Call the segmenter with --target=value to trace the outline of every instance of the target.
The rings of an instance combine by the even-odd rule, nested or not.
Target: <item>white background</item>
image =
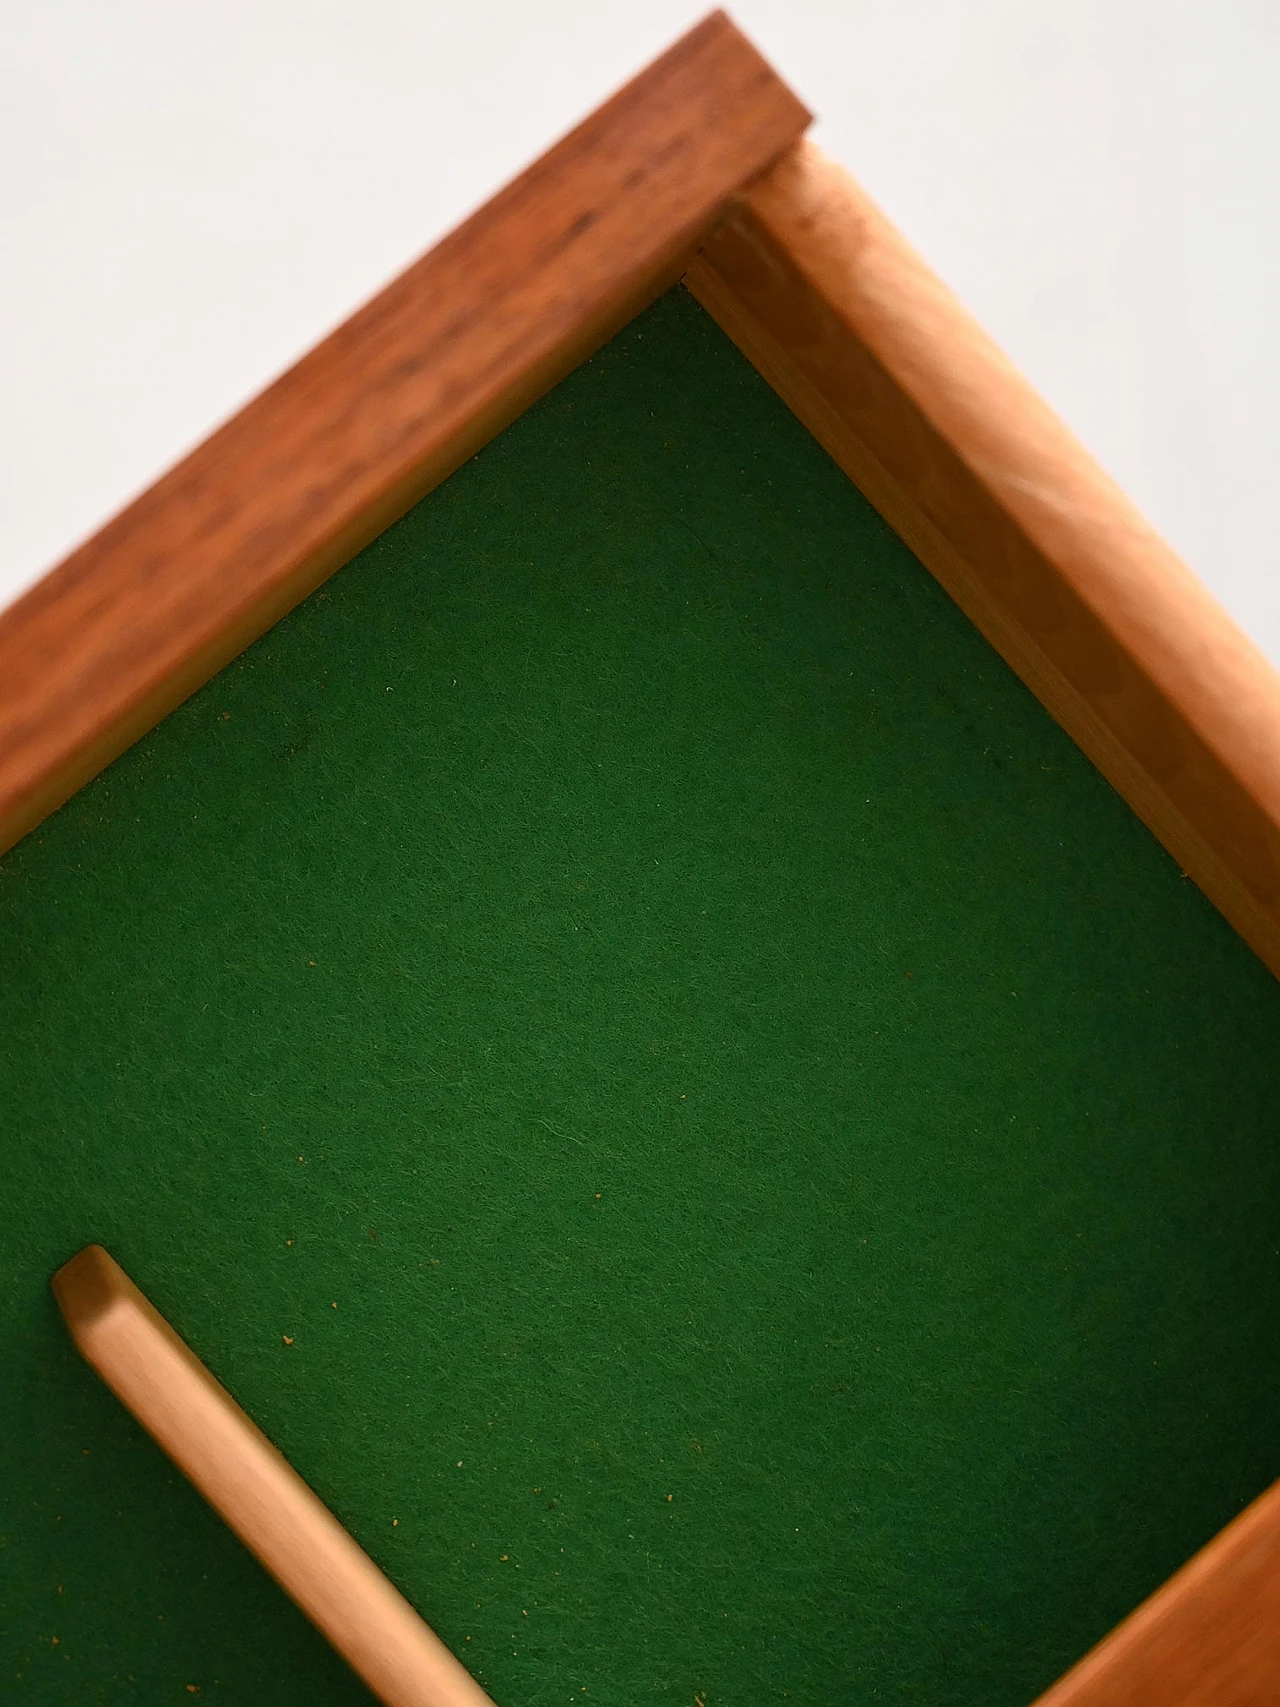
[[[412,0],[0,0],[0,603],[14,594],[703,13],[704,6],[672,0],[471,1],[447,6]],[[1280,0],[863,0],[738,0],[733,14],[818,115],[817,140],[851,168],[1272,658],[1280,663],[1279,499],[1273,473],[1280,458]]]

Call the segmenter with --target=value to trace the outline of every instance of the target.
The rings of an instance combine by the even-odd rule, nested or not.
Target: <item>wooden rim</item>
[[[192,453],[0,616],[0,850],[12,844],[317,586],[677,278],[732,196],[798,139],[810,115],[723,12],[701,23]]]
[[[0,849],[17,840],[684,272],[691,289],[1274,972],[1280,973],[1280,679],[846,175],[801,138],[806,111],[722,13],[706,20],[0,616]],[[1280,1646],[1280,1492],[1272,1489],[1044,1698],[1044,1707],[1246,1707],[1272,1698]],[[123,1321],[117,1301],[92,1332]]]
[[[54,1274],[51,1286],[76,1346],[105,1382],[386,1707],[494,1707],[489,1697],[106,1251],[91,1244]]]
[[[692,264],[689,287],[1274,973],[1280,974],[1280,678],[857,185],[805,140],[749,188]]]

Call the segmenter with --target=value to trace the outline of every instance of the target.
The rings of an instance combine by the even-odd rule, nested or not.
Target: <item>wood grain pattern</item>
[[[110,1388],[387,1707],[494,1707],[487,1695],[103,1248],[94,1244],[82,1251],[53,1276],[52,1288],[77,1347]]]
[[[1280,680],[848,178],[799,137],[808,115],[730,23],[714,14],[0,616],[0,848],[7,847],[397,517],[674,279],[715,225],[686,276],[698,297],[1263,959],[1280,975]],[[1280,1695],[1280,1493],[1270,1491],[1049,1693],[1040,1707],[1253,1707]],[[86,1352],[102,1361],[111,1342],[157,1418],[177,1390],[208,1403],[209,1440],[237,1408],[149,1307],[95,1257],[61,1291]],[[442,1692],[401,1696],[382,1672],[384,1700],[483,1703],[453,1675]],[[166,1383],[147,1385],[151,1356],[168,1359]],[[424,1665],[443,1664],[427,1631]]]
[[[734,192],[792,144],[808,122],[807,112],[723,13],[705,20],[0,616],[0,850],[10,845],[461,463],[679,275],[700,238]]]
[[[699,299],[1271,969],[1280,976],[1280,678],[846,174],[803,141],[745,193],[693,263],[686,280]]]
[[[1035,1707],[1273,1707],[1280,1698],[1280,1485],[1274,1484],[1039,1700]]]

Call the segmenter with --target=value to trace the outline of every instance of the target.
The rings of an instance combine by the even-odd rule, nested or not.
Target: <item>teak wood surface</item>
[[[805,141],[751,187],[699,254],[686,279],[696,296],[1267,965],[1280,977],[1280,677],[846,173]]]
[[[1251,1505],[1035,1703],[1035,1707],[1273,1707],[1280,1698],[1280,1486],[1278,1482]]]
[[[0,849],[12,844],[684,272],[694,293],[1274,972],[1280,973],[1280,679],[846,175],[803,141],[807,112],[722,14],[712,15],[0,616]],[[1280,1698],[1280,1491],[1273,1488],[1041,1699],[1049,1707],[1268,1707]]]
[[[731,196],[797,140],[809,113],[724,14],[705,20],[316,348],[0,616],[0,850],[12,844],[270,626],[675,280]]]
[[[78,1349],[119,1398],[386,1707],[494,1707],[483,1690],[106,1251],[95,1244],[81,1251],[53,1276],[52,1289]]]

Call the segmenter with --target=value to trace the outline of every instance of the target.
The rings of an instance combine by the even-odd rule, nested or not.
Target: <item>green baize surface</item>
[[[659,302],[0,863],[0,1274],[0,1699],[26,1703],[356,1704],[368,1696],[76,1355],[46,1288],[50,1272],[90,1240],[105,1244],[504,1707],[1024,1704],[1280,1472],[1280,988],[695,304],[677,291]]]

